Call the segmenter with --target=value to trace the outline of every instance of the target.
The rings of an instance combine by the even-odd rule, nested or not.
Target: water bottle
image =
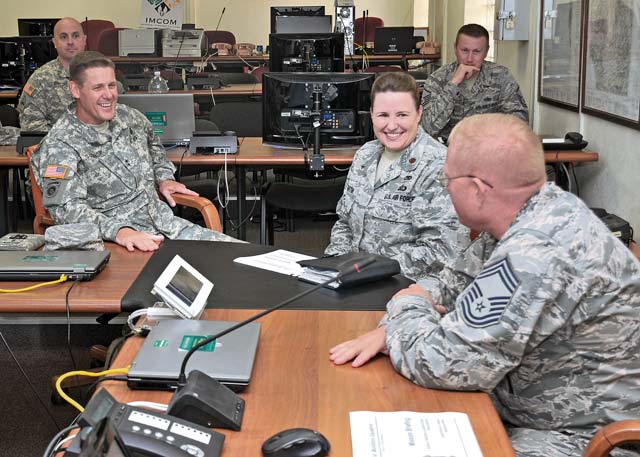
[[[153,77],[150,81],[148,85],[148,93],[167,93],[169,90],[167,82],[164,78],[162,78],[159,71],[155,71]]]

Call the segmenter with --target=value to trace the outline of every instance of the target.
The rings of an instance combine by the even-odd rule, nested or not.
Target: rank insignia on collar
[[[459,303],[462,319],[469,327],[480,328],[487,327],[499,322],[504,311],[520,283],[511,266],[509,261],[506,257],[498,262],[484,268],[462,295]]]

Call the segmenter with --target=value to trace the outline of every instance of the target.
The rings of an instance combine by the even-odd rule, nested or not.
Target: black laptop
[[[410,27],[379,27],[375,28],[374,43],[374,54],[408,54],[413,52],[414,42],[413,38],[414,32],[414,27]]]

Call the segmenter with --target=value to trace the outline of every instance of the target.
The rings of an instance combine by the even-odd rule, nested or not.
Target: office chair
[[[640,420],[624,420],[622,421],[614,422],[603,427],[593,436],[587,448],[584,452],[583,457],[607,457],[614,448],[627,444],[636,443],[640,443]]]
[[[216,124],[221,132],[230,131],[235,131],[238,137],[262,137],[262,104],[261,100],[256,100],[241,102],[224,102],[218,103],[212,107],[209,116],[209,120]]]
[[[125,28],[119,28],[115,27],[111,28],[102,30],[98,36],[97,43],[97,51],[100,52],[106,56],[119,56],[119,37],[118,32]]]
[[[11,230],[13,231],[17,231],[17,220],[23,218],[29,212],[28,205],[28,199],[24,206],[22,203],[22,186],[25,185],[27,179],[22,170],[18,168],[13,168],[13,214]],[[2,126],[15,127],[20,128],[18,112],[15,107],[8,105],[0,105],[0,123]],[[26,186],[25,188],[25,195],[26,193]]]
[[[335,212],[337,204],[343,193],[346,180],[346,176],[327,180],[309,180],[293,182],[281,182],[269,183],[264,187],[261,198],[260,243],[274,245],[273,209],[283,209],[292,213],[298,211],[317,213],[328,212]],[[288,230],[294,230],[291,225]]]
[[[81,23],[83,31],[87,37],[87,43],[86,50],[90,50],[94,51],[98,50],[98,39],[101,32],[106,29],[114,28],[115,26],[113,22],[106,20],[92,19],[90,20],[86,20]]]
[[[366,17],[366,37],[363,37],[365,20],[361,17],[355,19],[354,32],[354,37],[355,43],[363,46],[364,47],[366,43],[374,42],[375,30],[376,27],[384,27],[384,23],[383,19],[376,17]]]
[[[197,209],[202,215],[206,228],[222,232],[222,228],[218,211],[212,203],[207,199],[203,197],[197,197],[181,194],[173,194],[172,196],[178,205]],[[37,146],[35,145],[28,148],[26,152],[28,159],[35,211],[36,214],[33,225],[34,233],[43,235],[47,227],[55,225],[55,221],[51,217],[48,212],[43,206],[42,201],[42,192],[38,185],[31,167],[31,157],[34,151]]]
[[[227,43],[231,45],[236,45],[236,40],[235,35],[231,32],[227,31],[223,31],[217,30],[219,31],[206,30],[204,32],[207,42],[207,48],[214,43]]]

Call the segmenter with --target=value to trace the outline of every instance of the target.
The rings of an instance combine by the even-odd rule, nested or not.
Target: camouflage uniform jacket
[[[137,110],[118,104],[116,108],[116,115],[110,123],[107,134],[100,133],[97,129],[83,123],[76,116],[73,104],[50,131],[32,157],[32,167],[39,185],[43,192],[43,204],[58,224],[90,222],[98,225],[103,239],[113,241],[121,228],[127,227],[153,234],[161,234],[171,239],[184,238],[187,232],[190,239],[217,239],[229,241],[233,238],[195,225],[174,215],[169,205],[159,199],[156,189],[160,182],[174,179],[174,167],[166,157],[165,151],[147,119]]]
[[[464,118],[475,114],[490,113],[500,113],[514,115],[528,122],[528,108],[517,83],[506,67],[489,61],[484,61],[472,87],[468,89],[455,85],[450,82],[458,66],[456,62],[442,67],[430,75],[426,81],[422,97],[423,114],[421,124],[425,131],[435,138],[440,137],[447,139],[454,126]]]
[[[25,131],[48,131],[65,112],[67,106],[73,102],[69,87],[69,74],[60,63],[58,59],[54,59],[36,70],[31,76],[25,85],[18,104],[21,129]]]
[[[435,301],[444,305],[449,311],[442,317],[421,297],[405,295],[391,300],[387,307],[386,340],[392,362],[397,370],[417,384],[443,389],[493,391],[494,401],[503,419],[514,426],[542,430],[579,430],[614,421],[640,417],[640,264],[631,253],[577,197],[548,182],[523,207],[499,242],[483,233],[452,266],[420,283]]]
[[[402,154],[400,158],[387,169],[379,181],[375,182],[376,170],[384,147],[378,140],[369,142],[357,151],[348,175],[343,195],[337,205],[338,220],[332,229],[330,245],[325,250],[325,254],[341,254],[361,251],[379,254],[399,261],[403,274],[413,279],[423,277],[430,269],[432,264],[439,265],[455,257],[458,252],[458,220],[448,194],[436,180],[444,162],[446,148],[418,127],[418,135]],[[468,232],[463,229],[461,239],[468,239]]]

